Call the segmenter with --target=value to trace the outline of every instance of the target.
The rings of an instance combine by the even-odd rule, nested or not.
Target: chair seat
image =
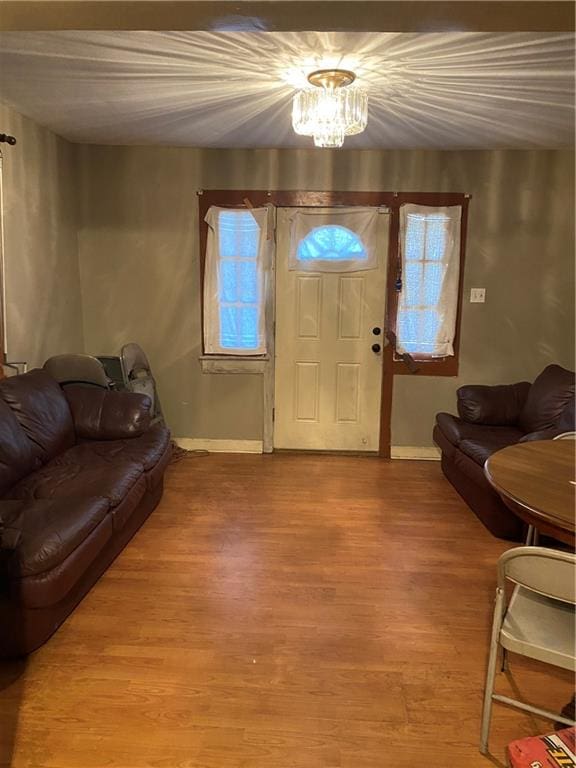
[[[511,599],[500,633],[500,644],[509,651],[516,652],[534,659],[576,672],[575,649],[575,613],[573,605],[543,596],[521,586],[517,586]]]

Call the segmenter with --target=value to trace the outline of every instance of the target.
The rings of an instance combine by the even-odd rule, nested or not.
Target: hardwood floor
[[[3,664],[0,697],[0,762],[17,768],[404,768],[476,768],[492,764],[477,752],[481,704],[497,558],[509,545],[491,537],[442,476],[438,462],[389,462],[381,459],[283,454],[271,456],[215,455],[187,459],[169,468],[164,500],[142,529],[56,635],[24,664]],[[534,663],[511,659],[511,675],[522,694],[544,706],[559,708],[572,696],[571,675]],[[506,743],[516,737],[550,730],[550,723],[495,705],[491,741],[492,752],[502,762]],[[510,683],[500,674],[499,690],[510,690]]]

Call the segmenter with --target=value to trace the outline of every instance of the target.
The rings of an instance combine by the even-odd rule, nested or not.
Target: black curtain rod
[[[15,137],[2,133],[0,133],[0,143],[6,143],[13,146],[17,143],[17,141]]]

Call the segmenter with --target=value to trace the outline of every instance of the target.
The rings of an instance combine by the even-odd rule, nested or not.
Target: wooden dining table
[[[548,440],[519,443],[497,451],[488,458],[484,467],[487,478],[509,508],[519,517],[540,532],[574,548],[575,542],[576,497],[576,441],[571,440]]]

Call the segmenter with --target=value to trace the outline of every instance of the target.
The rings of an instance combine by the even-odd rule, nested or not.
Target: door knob
[[[381,334],[381,328],[379,327],[375,327],[372,329],[372,333],[377,336]]]
[[[376,343],[372,345],[371,348],[374,353],[379,353],[381,350],[381,345]]]

